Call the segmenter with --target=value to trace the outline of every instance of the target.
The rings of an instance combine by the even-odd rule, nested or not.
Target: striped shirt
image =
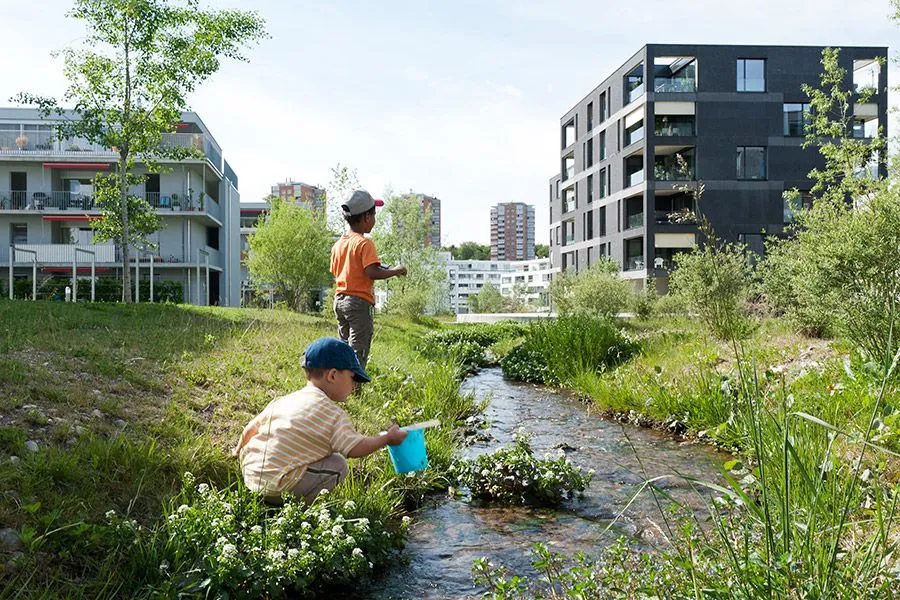
[[[358,442],[364,439],[355,429],[346,413],[320,389],[309,383],[304,388],[274,400],[246,426],[238,445],[244,481],[251,490],[274,495],[295,486],[305,473],[307,466],[338,452],[346,456]]]

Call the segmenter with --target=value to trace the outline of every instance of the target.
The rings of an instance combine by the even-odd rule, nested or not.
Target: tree
[[[496,313],[503,312],[506,305],[505,300],[498,289],[490,282],[486,282],[482,287],[477,294],[469,297],[467,303],[470,312],[475,313]]]
[[[535,258],[549,258],[549,246],[545,244],[535,244]]]
[[[361,187],[356,170],[339,163],[331,169],[333,178],[326,188],[326,197],[325,201],[328,227],[339,234],[347,232],[348,226],[340,207],[345,198],[349,196],[350,192]]]
[[[378,283],[388,291],[387,310],[413,317],[423,314],[426,310],[445,303],[446,289],[444,283],[446,279],[446,270],[438,255],[438,249],[425,244],[425,239],[430,239],[431,227],[430,220],[423,212],[421,204],[415,195],[395,196],[389,190],[385,195],[385,207],[380,211],[373,237],[383,264],[403,264],[408,270],[407,276],[388,279]]]
[[[898,289],[893,264],[897,241],[890,228],[898,226],[896,206],[897,195],[891,186],[867,168],[874,161],[883,162],[886,146],[880,126],[875,137],[869,140],[852,138],[853,105],[867,102],[876,91],[870,88],[854,91],[849,87],[848,72],[839,65],[840,49],[823,50],[820,87],[803,86],[810,100],[813,117],[807,128],[807,146],[817,145],[826,165],[809,173],[815,184],[812,191],[814,197],[811,208],[798,207],[793,226],[788,229],[789,238],[769,240],[762,270],[763,289],[767,302],[799,329],[809,334],[842,333],[871,353],[891,345],[868,325],[885,323],[875,313],[879,310],[887,310],[892,291]],[[799,191],[786,192],[786,200],[798,203]],[[875,278],[867,284],[856,279],[864,273]],[[880,214],[872,213],[877,206]]]
[[[454,245],[447,249],[451,254],[452,258],[456,260],[491,260],[491,251],[490,246],[476,243],[478,242],[467,241],[460,244],[458,248]]]
[[[281,200],[274,196],[270,198],[272,206],[267,218],[259,223],[256,230],[248,239],[250,249],[247,264],[253,279],[272,285],[278,295],[286,299],[292,309],[300,311],[309,309],[313,293],[330,283],[329,262],[332,234],[325,226],[325,214],[308,207]]]
[[[143,182],[142,178],[134,174],[135,160],[143,161],[152,170],[160,170],[160,160],[176,160],[199,155],[196,149],[163,144],[163,134],[174,132],[187,105],[187,96],[219,69],[221,57],[245,61],[242,50],[265,36],[264,22],[255,12],[201,9],[197,0],[76,0],[68,16],[84,23],[88,31],[81,48],[68,48],[62,51],[69,87],[62,100],[74,108],[66,112],[54,98],[21,93],[13,100],[38,107],[44,119],[53,113],[62,118],[56,134],[60,139],[77,138],[118,151],[117,172],[97,178],[98,200],[102,213],[97,238],[114,240],[120,245],[124,266],[130,264],[130,246],[146,242],[146,237],[158,228],[161,223],[145,199],[129,194],[129,187]],[[130,270],[123,270],[123,302],[131,302]]]

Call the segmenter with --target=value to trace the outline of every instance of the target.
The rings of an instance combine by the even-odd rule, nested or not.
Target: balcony
[[[687,116],[657,115],[655,118],[655,135],[662,137],[690,137],[695,135],[694,130],[694,122],[695,120],[693,115]]]
[[[626,259],[625,271],[631,271],[640,270],[644,269],[644,256],[636,256],[634,257],[630,257]]]
[[[675,167],[656,164],[654,170],[654,177],[656,181],[693,181],[694,178],[693,169],[689,167],[687,171],[683,171]]]
[[[27,190],[29,191],[0,191],[0,211],[28,211],[32,210],[43,211],[82,211],[100,212],[100,207],[96,205],[93,195],[64,191]],[[143,194],[146,201],[155,209],[177,211],[208,211],[210,201],[216,202],[215,198],[204,194],[203,198],[188,198],[186,194],[180,194],[162,195],[157,192],[147,192]]]
[[[697,62],[695,57],[655,57],[654,62],[654,91],[660,93],[669,93],[696,92],[696,82]]]
[[[693,210],[686,208],[675,210],[676,211],[656,210],[654,214],[656,224],[669,225],[696,225],[696,215]]]
[[[110,245],[36,244],[23,244],[15,246],[14,263],[30,263],[34,260],[32,255],[24,250],[37,252],[36,258],[38,263],[44,264],[51,263],[60,263],[71,265],[76,259],[81,266],[90,262],[90,256],[81,252],[76,253],[76,249],[95,252],[95,263],[116,263],[118,258],[116,246]]]
[[[95,158],[116,159],[119,153],[96,144],[90,143],[83,139],[56,139],[52,131],[43,130],[39,131],[0,131],[0,156],[35,156],[59,158]],[[161,146],[165,148],[190,148],[202,152],[213,166],[221,172],[223,164],[221,154],[209,137],[201,133],[171,133],[162,135]]]
[[[634,186],[644,182],[644,173],[643,169],[639,170],[639,171],[632,173],[626,175],[626,182],[628,187]]]

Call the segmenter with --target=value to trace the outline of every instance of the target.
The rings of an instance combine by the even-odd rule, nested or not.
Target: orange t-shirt
[[[365,270],[368,266],[380,263],[374,243],[363,235],[355,232],[347,232],[334,245],[331,252],[330,269],[336,280],[336,293],[356,296],[365,300],[374,305],[374,281],[366,275]]]

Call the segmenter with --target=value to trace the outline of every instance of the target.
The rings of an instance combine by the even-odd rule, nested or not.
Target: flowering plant
[[[460,485],[468,488],[473,498],[508,504],[525,504],[537,506],[555,506],[567,499],[573,498],[576,492],[583,492],[589,484],[594,470],[583,472],[564,456],[538,458],[534,456],[527,434],[519,432],[514,444],[466,461],[459,461],[452,467]]]
[[[165,557],[159,567],[161,575],[176,583],[178,593],[226,594],[230,598],[277,598],[295,594],[313,593],[317,588],[350,583],[372,572],[376,565],[387,561],[393,550],[401,545],[407,520],[395,531],[388,530],[385,523],[371,521],[360,513],[353,501],[331,501],[325,493],[309,505],[287,496],[284,505],[277,509],[264,505],[257,495],[242,487],[217,490],[204,483],[197,484],[191,474],[185,474],[182,494],[175,500],[162,532],[167,538]]]

